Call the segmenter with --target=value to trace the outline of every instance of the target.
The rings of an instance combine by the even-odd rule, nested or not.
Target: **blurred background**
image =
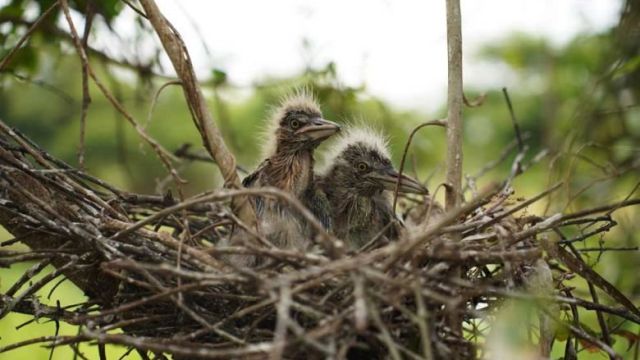
[[[472,177],[493,161],[503,158],[497,167],[470,184],[478,186],[507,177],[517,150],[505,152],[516,137],[501,88],[508,88],[517,121],[527,139],[525,162],[532,165],[514,182],[515,198],[530,197],[563,180],[562,190],[527,211],[540,215],[579,210],[639,196],[640,160],[640,1],[632,0],[497,0],[481,1],[462,1],[465,95],[470,100],[483,98],[482,105],[464,110],[464,173]],[[394,161],[397,166],[410,131],[421,122],[446,117],[447,52],[445,1],[392,0],[344,1],[244,0],[234,1],[158,0],[159,7],[184,37],[211,110],[241,168],[250,171],[259,161],[263,125],[271,109],[285,93],[302,86],[310,88],[321,102],[325,117],[341,123],[365,121],[389,135]],[[188,145],[191,154],[205,154],[179,87],[169,84],[175,74],[149,25],[121,0],[71,0],[75,25],[82,37],[87,18],[93,18],[87,40],[91,62],[101,80],[141,126],[171,152]],[[63,16],[56,8],[40,24],[27,42],[0,71],[0,119],[21,131],[53,155],[78,166],[82,101],[82,70]],[[172,191],[172,182],[158,158],[92,83],[86,130],[85,170],[123,189],[148,194]],[[604,277],[625,291],[637,304],[640,297],[639,211],[632,207],[614,213],[618,225],[603,238],[594,238],[578,245],[587,249],[602,245],[632,249],[624,251],[584,251],[584,255]],[[425,128],[418,133],[408,153],[407,169],[434,190],[444,177],[445,137],[441,128]],[[36,19],[53,4],[53,0],[0,0],[0,58],[4,58]],[[217,168],[211,163],[183,159],[174,164],[187,181],[186,193],[194,194],[221,186]],[[29,338],[55,334],[55,323],[31,323],[17,330],[29,317],[12,314],[0,320],[0,346]],[[527,336],[513,330],[522,325],[514,311],[531,311],[528,306],[515,304],[504,316],[511,334],[500,346],[527,352]],[[638,358],[639,327],[623,323],[610,326],[621,331],[614,348],[630,358]],[[45,303],[71,304],[82,300],[82,293],[64,281],[59,287],[39,292]],[[0,359],[48,359],[51,351],[36,345],[0,354]],[[24,268],[0,269],[0,290],[6,290]],[[77,356],[68,348],[56,348],[53,359],[69,359]],[[581,318],[587,328],[597,329],[595,316],[587,311]],[[579,358],[604,358],[586,344]],[[84,345],[79,348],[87,358],[98,358],[96,349]],[[76,333],[79,329],[61,324],[60,333]],[[109,348],[115,359],[127,349]],[[1,241],[12,237],[3,231]]]

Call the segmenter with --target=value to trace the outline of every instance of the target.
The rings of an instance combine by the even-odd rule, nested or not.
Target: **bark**
[[[446,181],[445,208],[448,212],[459,207],[461,203],[461,188],[463,155],[462,150],[462,112],[464,99],[463,94],[462,69],[462,42],[460,0],[447,0],[446,4],[447,14],[448,75],[448,99],[447,134]],[[449,309],[448,325],[455,334],[462,335],[462,318],[458,313],[457,309]],[[458,278],[461,274],[460,268],[455,268],[451,275]],[[454,241],[461,239],[459,234],[451,234]],[[459,353],[453,355],[459,358]]]

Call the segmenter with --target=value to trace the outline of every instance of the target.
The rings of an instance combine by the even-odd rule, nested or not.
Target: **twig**
[[[9,63],[15,54],[38,27],[43,20],[46,19],[49,14],[60,4],[56,1],[48,7],[36,21],[30,24],[29,28],[9,52],[2,60],[0,63],[0,71],[3,71]]]
[[[411,143],[414,137],[418,130],[425,127],[430,126],[436,126],[447,127],[447,124],[445,120],[433,120],[421,124],[414,128],[411,133],[405,145],[402,158],[400,165],[399,172],[400,175],[396,181],[394,192],[393,203],[393,213],[396,213],[398,195],[400,186],[401,177],[403,173],[405,165],[406,159],[407,154]]]
[[[86,124],[88,109],[91,102],[91,98],[89,90],[88,59],[82,58],[81,56],[82,64],[82,106],[80,124],[80,138],[78,152],[78,166],[81,170],[84,169],[85,146]],[[87,1],[84,31],[81,42],[81,44],[86,54],[88,46],[88,40],[95,13],[95,5],[93,0]]]
[[[606,344],[610,346],[612,345],[608,324],[607,324],[603,314],[601,311],[596,310],[596,314],[597,318],[601,331],[602,339]],[[587,280],[587,284],[592,298],[594,303],[599,304],[599,299],[595,287],[591,282]],[[579,261],[584,261],[579,253],[571,243],[567,245],[570,250]]]
[[[518,145],[519,151],[522,152],[524,151],[524,146],[525,146],[518,122],[517,122],[516,118],[510,98],[506,87],[503,87],[502,90],[503,94],[509,110],[510,116],[516,137]]]

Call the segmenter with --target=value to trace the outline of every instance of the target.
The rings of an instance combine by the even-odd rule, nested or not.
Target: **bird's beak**
[[[395,191],[398,178],[400,178],[399,191],[401,193],[412,193],[425,195],[429,193],[427,188],[411,177],[405,175],[401,175],[393,169],[380,172],[373,172],[367,175],[368,176],[377,180],[383,184],[385,190]]]
[[[313,118],[310,123],[297,131],[295,135],[303,134],[307,136],[313,140],[323,140],[331,136],[340,131],[340,126],[333,122],[325,119],[319,118]]]

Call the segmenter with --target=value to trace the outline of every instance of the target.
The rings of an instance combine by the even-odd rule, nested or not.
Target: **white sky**
[[[446,32],[444,0],[230,0],[156,0],[161,9],[182,34],[190,50],[198,73],[205,77],[213,66],[226,70],[232,83],[244,86],[267,76],[299,73],[307,61],[319,66],[335,60],[341,80],[348,85],[366,84],[369,92],[387,100],[398,106],[432,110],[446,96]],[[621,3],[613,0],[462,0],[462,9],[465,83],[483,86],[509,86],[508,77],[477,62],[473,55],[481,45],[499,40],[516,30],[546,37],[556,44],[562,44],[582,30],[598,30],[616,23]],[[309,39],[311,51],[303,51],[303,39]],[[203,38],[212,55],[208,55],[202,43]]]

